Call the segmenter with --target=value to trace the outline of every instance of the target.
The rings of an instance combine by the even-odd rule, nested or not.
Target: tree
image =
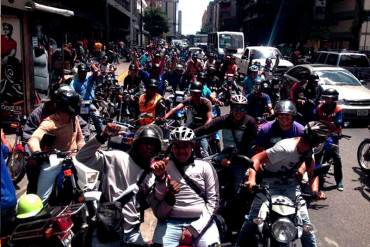
[[[149,7],[145,9],[145,10],[143,18],[144,24],[144,29],[148,31],[149,32],[151,37],[158,37],[165,33],[169,31],[168,20],[161,9],[156,7]]]

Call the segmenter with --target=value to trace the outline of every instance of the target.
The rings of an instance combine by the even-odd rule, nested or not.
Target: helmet
[[[198,75],[198,77],[196,78],[201,79],[206,79],[207,78],[207,74],[204,72],[199,72]]]
[[[305,126],[304,131],[303,137],[312,145],[319,144],[325,142],[328,137],[330,133],[329,129],[327,125],[321,122],[317,121],[311,121]]]
[[[283,113],[287,114],[296,115],[297,111],[297,110],[295,106],[292,101],[288,100],[281,100],[277,102],[275,106],[274,111],[277,114]]]
[[[258,66],[254,65],[253,65],[249,67],[250,71],[253,72],[258,72],[259,68],[258,70]]]
[[[155,53],[154,57],[159,58],[161,57],[160,53]]]
[[[191,57],[192,57],[193,60],[198,58],[198,55],[195,53],[193,53]]]
[[[156,88],[157,88],[159,83],[158,82],[156,79],[150,79],[149,84],[148,82],[147,87]]]
[[[179,64],[177,64],[175,68],[175,70],[182,71],[184,71],[184,69],[183,65]]]
[[[334,100],[332,101],[337,101],[338,99],[339,94],[338,91],[332,88],[327,88],[329,89],[325,89],[322,93],[321,98],[331,98]]]
[[[181,126],[180,126],[171,131],[169,138],[169,139],[171,143],[176,142],[193,142],[195,139],[195,134],[193,130],[187,127]]]
[[[153,124],[149,125],[146,125],[139,128],[136,132],[134,136],[133,143],[133,148],[134,148],[144,139],[152,139],[152,140],[155,144],[158,152],[161,150],[162,146],[163,133],[161,129],[157,125]]]
[[[32,217],[38,214],[43,208],[43,204],[41,199],[38,195],[34,194],[23,194],[19,199],[17,204],[16,213],[16,217],[19,219],[23,219]]]
[[[132,62],[129,66],[129,70],[136,70],[137,68],[138,67],[134,64]]]
[[[231,106],[236,105],[247,105],[248,102],[246,97],[242,95],[234,95],[231,97],[230,104]]]
[[[311,74],[308,76],[308,80],[314,82],[318,82],[319,81],[319,77],[315,72],[314,74]]]
[[[196,82],[191,83],[190,90],[190,92],[196,92],[200,93],[202,91],[203,87],[202,83],[198,81],[194,81]]]
[[[82,63],[78,65],[78,73],[88,72],[88,70],[87,66],[83,63]]]
[[[55,93],[54,98],[56,105],[57,110],[64,111],[62,112],[67,112],[73,115],[78,115],[80,110],[80,97],[69,85],[66,85],[59,87]]]

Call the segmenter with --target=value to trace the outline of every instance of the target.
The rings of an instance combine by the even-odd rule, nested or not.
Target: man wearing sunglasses
[[[268,122],[261,125],[258,132],[256,140],[256,153],[260,151],[265,150],[272,147],[278,142],[283,139],[295,137],[303,135],[304,126],[294,120],[294,116],[296,115],[297,111],[295,106],[292,101],[288,100],[282,100],[277,102],[274,109],[276,119]]]

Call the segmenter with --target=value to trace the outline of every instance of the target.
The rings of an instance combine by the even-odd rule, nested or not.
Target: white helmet
[[[178,141],[185,142],[193,142],[195,139],[195,134],[193,130],[187,127],[181,126],[182,127],[178,127],[171,131],[169,138],[169,139],[171,143],[176,142],[180,142]]]

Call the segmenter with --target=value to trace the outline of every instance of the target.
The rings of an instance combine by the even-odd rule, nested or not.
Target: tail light
[[[73,174],[71,169],[68,169],[64,170],[64,176],[69,177],[73,175],[71,174]]]
[[[23,145],[21,144],[16,144],[13,150],[13,151],[18,152],[25,152],[25,149]]]
[[[16,123],[12,123],[11,122],[10,127],[15,129],[19,128],[20,124],[15,122]]]
[[[73,224],[72,220],[70,215],[67,216],[58,218],[57,218],[54,225],[57,231],[59,232],[63,232],[67,231],[72,228]]]

